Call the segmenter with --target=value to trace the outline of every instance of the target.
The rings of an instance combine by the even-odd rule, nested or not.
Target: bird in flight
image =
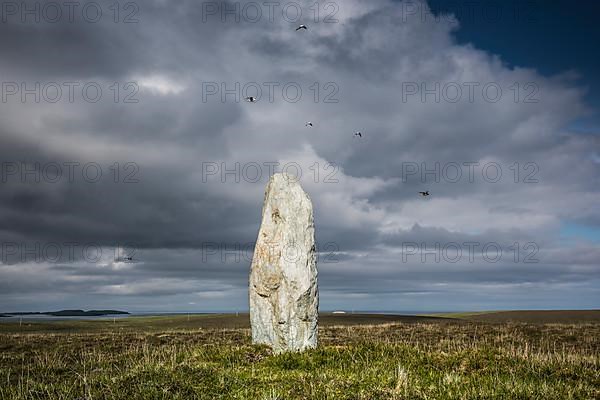
[[[248,102],[253,103],[257,101],[257,98],[252,96],[248,96],[250,97],[246,97],[245,100]]]
[[[313,123],[309,121],[309,123],[308,121],[305,125],[305,127],[313,127]]]
[[[297,29],[296,27],[296,31],[298,31],[302,29],[307,30],[308,30],[307,26],[303,24],[301,24]]]
[[[358,131],[354,133],[354,137],[361,138],[362,138],[362,133],[359,131]]]
[[[119,262],[128,263],[134,262],[134,261],[133,257],[117,257],[115,260],[115,262]]]
[[[419,192],[419,194],[423,197],[425,197],[430,196],[430,195],[429,191],[425,191],[423,192]]]

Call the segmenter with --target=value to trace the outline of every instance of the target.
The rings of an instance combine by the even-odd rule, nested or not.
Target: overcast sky
[[[0,24],[2,100],[0,107],[0,311],[26,311],[71,308],[113,308],[134,311],[245,311],[252,246],[258,231],[265,185],[272,170],[296,174],[312,199],[315,211],[321,309],[422,311],[561,308],[599,308],[600,299],[600,130],[589,122],[597,117],[597,103],[588,99],[598,76],[592,76],[585,57],[558,71],[543,58],[563,58],[562,48],[551,41],[530,43],[533,52],[546,45],[545,56],[520,61],[517,51],[505,55],[489,41],[468,40],[461,27],[497,24],[499,36],[517,26],[524,32],[550,29],[537,8],[516,9],[512,3],[478,3],[473,10],[454,10],[455,15],[432,13],[427,3],[384,0],[330,2],[284,1],[268,6],[261,2],[147,1],[137,3],[83,2],[72,8],[33,1],[3,6]],[[255,104],[244,101],[246,96],[259,97]],[[586,130],[576,129],[581,120],[587,120]],[[429,190],[431,196],[424,198],[417,192]]]

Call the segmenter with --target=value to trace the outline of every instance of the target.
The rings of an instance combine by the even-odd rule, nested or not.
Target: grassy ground
[[[320,345],[318,349],[299,354],[272,355],[268,348],[251,345],[246,316],[184,316],[149,318],[132,318],[113,321],[39,323],[31,324],[0,324],[0,399],[349,399],[600,399],[600,322],[596,319],[563,323],[496,322],[464,319],[404,318],[389,316],[323,316],[320,331]]]

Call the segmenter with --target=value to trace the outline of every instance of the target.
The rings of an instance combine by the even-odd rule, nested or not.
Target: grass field
[[[284,399],[600,399],[600,311],[582,312],[527,312],[456,314],[439,317],[408,317],[377,315],[322,315],[320,325],[320,344],[318,349],[299,354],[272,355],[267,347],[251,345],[247,315],[205,315],[129,318],[113,321],[10,323],[0,323],[0,399]]]

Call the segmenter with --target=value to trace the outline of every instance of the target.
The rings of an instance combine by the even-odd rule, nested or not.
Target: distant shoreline
[[[0,317],[29,316],[37,316],[35,315],[50,316],[60,317],[99,316],[122,315],[129,315],[129,312],[116,310],[91,310],[87,311],[81,310],[60,310],[62,311],[38,312],[24,312],[4,313],[0,314]]]

